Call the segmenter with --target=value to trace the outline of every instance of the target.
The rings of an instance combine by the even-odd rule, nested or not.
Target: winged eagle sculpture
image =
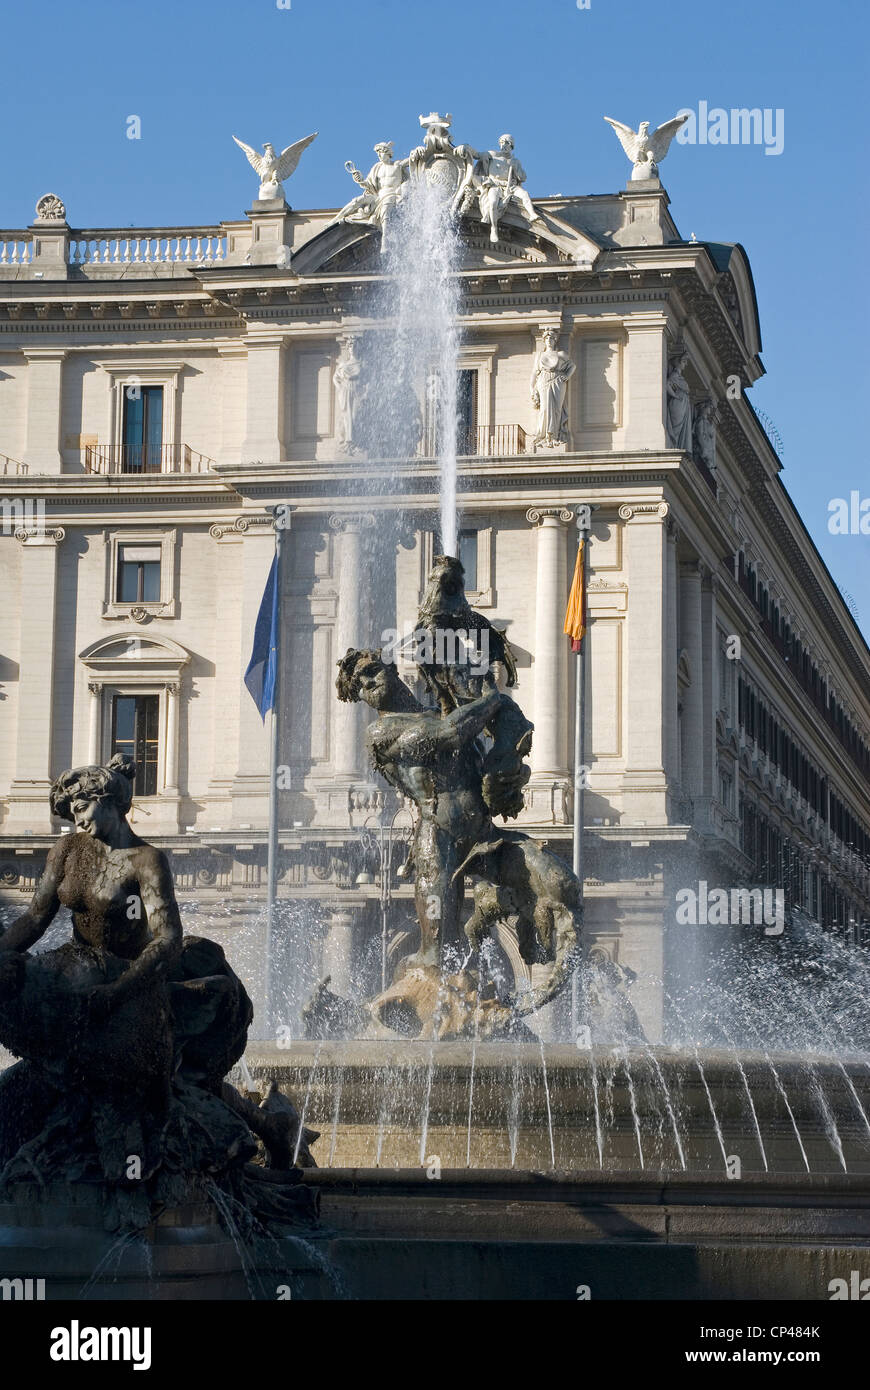
[[[303,152],[317,136],[316,132],[290,145],[278,155],[270,142],[265,142],[262,155],[233,135],[234,142],[241,148],[260,179],[259,200],[282,198],[285,196],[282,181],[289,178],[295,170]]]
[[[607,117],[603,117],[612,127],[632,165],[631,181],[658,179],[658,165],[665,157],[674,136],[688,118],[688,113],[667,121],[650,134],[650,122],[642,121],[637,132],[627,125]]]

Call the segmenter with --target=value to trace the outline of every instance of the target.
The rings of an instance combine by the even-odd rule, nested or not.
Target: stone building
[[[288,507],[284,580],[280,895],[302,911],[319,970],[347,988],[350,957],[369,942],[376,973],[382,897],[380,852],[393,848],[388,961],[409,937],[409,890],[395,876],[406,818],[365,764],[363,709],[334,699],[337,656],[413,619],[437,540],[437,470],[423,430],[417,458],[397,464],[350,448],[338,360],[376,322],[373,296],[383,276],[378,231],[323,210],[292,211],[281,198],[259,200],[245,217],[208,227],[73,230],[59,199],[46,198],[29,228],[0,232],[0,568],[0,892],[12,913],[25,904],[56,834],[46,794],[60,770],[129,749],[140,766],[133,825],[170,854],[179,892],[230,948],[261,933],[268,790],[268,736],[242,681],[274,542],[269,508]],[[652,1037],[663,1027],[661,980],[673,969],[675,892],[692,883],[783,886],[790,911],[859,940],[870,913],[870,653],[780,480],[781,464],[745,393],[764,371],[753,278],[742,246],[683,240],[658,180],[634,180],[621,193],[535,199],[538,222],[508,211],[494,240],[473,216],[462,221],[459,488],[461,547],[472,604],[508,633],[520,666],[516,697],[536,727],[523,827],[570,856],[574,661],[561,628],[576,546],[575,507],[594,503],[589,592],[586,910],[590,942],[640,974],[638,1005]],[[574,364],[561,438],[536,446],[530,371],[548,328]],[[242,962],[256,995],[263,972]]]

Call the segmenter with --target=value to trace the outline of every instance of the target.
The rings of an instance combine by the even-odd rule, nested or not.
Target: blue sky
[[[623,187],[629,166],[602,115],[630,123],[664,121],[682,107],[758,107],[784,110],[784,152],[768,157],[761,146],[673,146],[662,173],[682,235],[743,243],[749,255],[758,294],[767,375],[752,391],[752,401],[774,421],[784,443],[784,480],[835,578],[855,603],[865,634],[870,634],[870,536],[829,534],[828,503],[834,497],[870,497],[870,469],[864,428],[868,373],[866,231],[870,174],[864,137],[869,20],[857,0],[733,0],[715,5],[697,0],[594,0],[582,11],[573,0],[436,0],[425,5],[399,0],[293,0],[286,10],[272,0],[134,4],[45,0],[38,6],[5,4],[1,31],[6,59],[0,96],[3,143],[0,227],[26,226],[37,198],[49,189],[63,196],[74,227],[212,223],[242,215],[253,195],[252,174],[230,135],[259,146],[269,138],[279,147],[319,129],[287,191],[299,207],[339,206],[356,191],[342,168],[347,158],[366,168],[375,141],[392,137],[402,154],[419,140],[418,114],[436,107],[454,113],[454,138],[480,146],[510,129],[528,171],[531,195],[601,193]],[[142,139],[126,139],[128,116],[141,117]]]

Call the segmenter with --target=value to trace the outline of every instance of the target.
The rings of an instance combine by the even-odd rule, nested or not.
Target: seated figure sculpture
[[[167,858],[136,835],[125,818],[132,801],[135,764],[118,754],[105,766],[65,771],[51,787],[51,810],[76,828],[53,845],[30,907],[0,936],[0,1042],[21,1060],[0,1075],[0,1187],[18,1179],[102,1182],[117,1226],[147,1225],[153,1203],[183,1197],[188,1181],[204,1174],[225,1185],[257,1215],[288,1219],[313,1212],[314,1202],[292,1165],[312,1163],[307,1144],[317,1136],[304,1130],[291,1106],[258,1106],[223,1080],[244,1050],[253,1011],[249,997],[218,944],[201,937],[184,937]],[[51,951],[30,952],[63,906],[72,913],[72,939]],[[283,1171],[287,1183],[258,1183],[257,1138],[263,1142],[270,1166]]]

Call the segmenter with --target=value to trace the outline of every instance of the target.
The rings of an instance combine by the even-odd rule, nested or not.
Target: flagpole
[[[574,770],[574,799],[572,867],[579,884],[579,904],[582,915],[584,904],[584,879],[585,875],[583,833],[585,824],[586,742],[585,699],[588,620],[588,608],[584,612],[585,630],[580,642],[580,650],[575,662]],[[591,537],[591,507],[584,505],[579,508],[577,517],[578,545],[582,545],[582,592],[586,605],[589,542]],[[572,984],[572,1032],[576,1041],[580,1014],[579,1003],[579,968],[574,973]]]
[[[275,540],[275,580],[277,592],[278,618],[274,637],[275,651],[274,690],[270,715],[269,801],[268,812],[267,867],[267,889],[265,998],[267,1018],[271,1029],[272,1021],[272,976],[275,910],[277,890],[278,832],[278,772],[279,760],[281,675],[280,642],[282,528],[283,515],[279,516],[277,508],[273,520]]]

